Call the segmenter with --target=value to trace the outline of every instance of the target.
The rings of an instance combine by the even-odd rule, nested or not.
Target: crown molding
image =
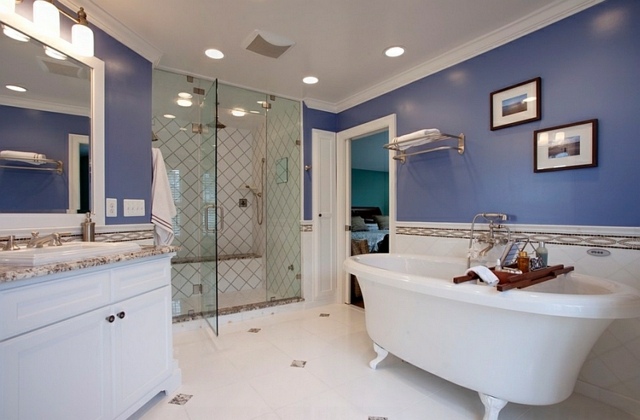
[[[341,112],[372,99],[474,57],[508,43],[589,8],[600,3],[605,0],[558,0],[550,5],[474,40],[458,47],[448,52],[408,70],[392,78],[375,85],[357,94],[338,102],[334,106],[337,112]]]
[[[60,3],[72,10],[78,10],[81,6],[87,11],[89,23],[94,25],[102,30],[115,39],[140,55],[157,66],[163,54],[163,52],[142,38],[133,31],[125,26],[99,6],[95,0],[59,0]]]
[[[80,116],[91,118],[91,110],[89,106],[84,107],[39,100],[4,96],[0,96],[0,105],[43,111]]]
[[[313,109],[333,113],[339,112],[337,105],[324,101],[318,100],[311,98],[305,98],[302,100],[307,107]]]
[[[437,57],[421,64],[336,103],[331,103],[311,98],[303,99],[308,107],[327,112],[338,113],[445,69],[503,45],[587,9],[605,0],[558,0],[553,3],[537,11]],[[71,9],[85,8],[89,16],[89,21],[123,44],[153,63],[154,67],[158,66],[160,60],[163,55],[162,51],[143,39],[133,31],[122,24],[98,5],[96,0],[58,0]]]

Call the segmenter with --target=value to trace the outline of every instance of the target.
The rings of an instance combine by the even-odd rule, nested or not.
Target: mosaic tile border
[[[218,261],[240,260],[249,259],[261,258],[261,255],[255,254],[239,254],[235,255],[218,255],[217,258],[213,256],[184,257],[173,257],[171,261],[171,265],[181,264],[196,263]]]
[[[516,240],[529,240],[533,242],[538,242],[542,241],[549,244],[589,247],[610,248],[621,249],[640,250],[640,237],[636,236],[588,234],[578,234],[559,232],[543,232],[529,231],[525,230],[521,231],[512,228],[512,238]],[[445,238],[470,239],[470,229],[441,228],[423,227],[396,227],[396,234],[414,236],[424,236]],[[477,230],[477,232],[483,232],[487,230]]]
[[[303,302],[305,299],[301,297],[295,297],[291,298],[287,298],[270,301],[261,302],[218,309],[218,316],[230,315],[236,313],[245,312],[267,308],[285,305],[293,303]],[[204,318],[214,315],[213,312],[210,312],[192,312],[188,314],[174,316],[172,320],[173,323],[181,323]]]
[[[101,232],[95,234],[95,242],[125,242],[147,240],[154,240],[153,230],[132,230],[130,231]],[[82,234],[66,233],[61,233],[61,242],[73,242],[82,240]],[[16,242],[21,245],[28,243],[31,237],[17,237]]]

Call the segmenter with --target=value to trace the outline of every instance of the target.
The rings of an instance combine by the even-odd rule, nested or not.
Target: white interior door
[[[336,133],[313,129],[312,134],[312,185],[313,197],[312,201],[313,235],[313,302],[326,301],[335,302],[337,297],[337,284],[336,273],[338,269],[337,265],[335,248],[336,240]]]
[[[343,227],[350,225],[351,191],[351,140],[384,130],[388,130],[389,142],[396,136],[396,115],[392,114],[337,133],[337,148],[336,152],[337,174],[337,192],[336,233],[336,253],[339,263],[337,267],[338,290],[340,302],[350,303],[350,285],[349,276],[342,267],[342,261],[350,256],[350,249],[351,233]],[[395,252],[396,203],[396,162],[389,153],[389,252]]]

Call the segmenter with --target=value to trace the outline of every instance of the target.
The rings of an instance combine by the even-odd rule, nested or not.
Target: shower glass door
[[[172,314],[174,318],[186,320],[201,315],[216,333],[218,308],[217,295],[217,237],[222,221],[222,214],[219,210],[216,191],[217,165],[217,138],[216,119],[217,81],[205,80],[155,69],[153,75],[152,101],[153,113],[152,127],[155,140],[151,146],[160,149],[164,158],[177,214],[173,221],[175,237],[172,245],[180,247],[172,261]],[[177,100],[184,100],[180,106]]]
[[[202,228],[201,251],[203,258],[201,269],[201,304],[203,317],[217,336],[218,330],[218,275],[217,240],[218,232],[223,228],[224,220],[224,208],[219,205],[217,197],[217,120],[217,80],[210,85],[203,98],[200,106],[204,120],[202,138],[200,149],[200,162],[202,186]]]

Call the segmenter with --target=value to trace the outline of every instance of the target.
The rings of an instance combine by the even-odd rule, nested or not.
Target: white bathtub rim
[[[514,289],[500,293],[495,287],[470,283],[455,284],[449,279],[441,279],[391,271],[359,262],[375,258],[415,259],[432,262],[462,263],[463,259],[450,257],[403,254],[365,254],[347,258],[344,263],[345,270],[351,274],[365,276],[380,284],[390,287],[400,287],[416,292],[477,305],[489,306],[509,310],[547,315],[579,318],[612,319],[633,318],[640,317],[640,292],[632,287],[609,280],[575,273],[567,274],[574,278],[594,283],[612,292],[608,294],[587,295],[542,293],[524,289]]]

